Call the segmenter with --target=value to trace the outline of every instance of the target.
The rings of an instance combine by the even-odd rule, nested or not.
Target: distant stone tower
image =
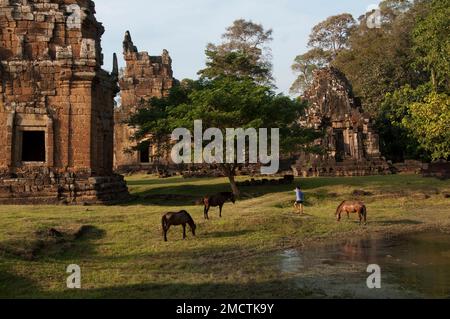
[[[337,69],[331,67],[316,71],[312,86],[305,92],[304,99],[310,103],[303,125],[325,133],[324,137],[315,141],[316,145],[322,147],[325,151],[325,155],[303,154],[293,168],[299,176],[352,176],[386,174],[390,173],[389,165],[380,155],[379,136],[372,126],[373,122],[369,116],[363,113],[357,99],[353,95],[351,85],[344,75]]]
[[[100,203],[121,200],[129,196],[123,177],[113,174],[113,155],[114,97],[118,93],[117,76],[102,70],[103,58],[100,41],[105,28],[95,19],[95,2],[88,0],[45,0],[23,1],[0,0],[0,204]]]
[[[175,82],[172,69],[172,61],[167,50],[164,50],[161,56],[151,56],[146,52],[139,52],[133,42],[130,34],[127,30],[123,43],[123,53],[126,64],[123,74],[119,77],[119,82],[121,93],[121,101],[120,105],[115,112],[115,147],[114,154],[115,161],[114,165],[117,170],[122,171],[138,170],[143,169],[151,165],[152,160],[153,146],[149,145],[148,150],[140,152],[129,152],[130,148],[136,144],[130,141],[130,139],[134,132],[128,125],[124,123],[136,110],[152,98],[161,98],[168,95]]]

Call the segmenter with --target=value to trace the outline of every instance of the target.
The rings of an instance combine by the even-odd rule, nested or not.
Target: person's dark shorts
[[[300,204],[302,205],[305,203],[302,201],[296,201],[296,204]]]

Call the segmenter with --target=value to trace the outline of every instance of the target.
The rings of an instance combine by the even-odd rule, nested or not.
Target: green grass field
[[[139,198],[125,205],[76,207],[56,206],[29,207],[25,206],[0,206],[0,298],[209,298],[298,298],[311,296],[313,291],[293,284],[291,275],[283,273],[274,264],[276,254],[287,249],[310,246],[352,236],[362,236],[366,234],[411,232],[434,228],[450,228],[450,201],[445,195],[450,193],[450,181],[398,175],[393,176],[343,178],[322,178],[298,180],[305,190],[307,198],[306,217],[293,214],[292,204],[295,197],[292,186],[269,186],[242,188],[243,198],[236,205],[226,204],[223,219],[218,219],[218,212],[213,208],[210,221],[203,221],[203,207],[192,204],[204,194],[230,190],[225,179],[159,179],[149,176],[136,176],[128,178],[129,190]],[[360,228],[354,215],[351,221],[336,222],[334,215],[337,206],[343,199],[351,199],[354,190],[364,190],[373,194],[362,198],[368,206],[369,225]],[[183,242],[181,228],[171,228],[168,244],[163,242],[161,231],[161,217],[164,212],[186,209],[192,214],[198,225],[197,238],[188,233],[188,239]],[[77,239],[45,242],[36,232],[47,229],[76,229],[83,225],[91,227]],[[68,290],[66,286],[66,266],[77,263],[82,268],[82,290]],[[170,200],[161,195],[173,195]]]

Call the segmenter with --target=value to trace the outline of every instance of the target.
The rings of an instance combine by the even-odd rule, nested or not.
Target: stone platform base
[[[423,172],[423,176],[426,177],[433,177],[445,180],[446,179],[450,179],[450,162],[444,161],[440,161],[438,162],[431,163],[429,164],[424,166]]]
[[[57,176],[53,173],[43,176],[43,175],[15,178],[0,178],[0,205],[79,205],[110,204],[122,202],[131,198],[126,184],[122,175],[115,175],[103,177],[79,177],[75,174],[71,173],[66,173],[61,176]]]
[[[392,169],[388,163],[381,159],[372,159],[374,160],[354,161],[350,160],[342,162],[325,161],[312,164],[305,164],[300,161],[293,166],[294,175],[298,177],[343,177],[362,176],[385,175],[389,175],[394,173]]]

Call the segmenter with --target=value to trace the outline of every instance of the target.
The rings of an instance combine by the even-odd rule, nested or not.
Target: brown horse
[[[211,207],[219,207],[220,211],[220,217],[222,217],[222,213],[223,207],[226,202],[231,201],[234,205],[236,201],[235,195],[231,192],[223,192],[212,196],[208,196],[203,198],[202,202],[204,206],[204,215],[205,219],[209,220],[209,211]]]
[[[365,225],[366,223],[367,225],[367,209],[364,203],[363,202],[355,201],[343,201],[339,206],[337,209],[336,213],[337,221],[339,222],[341,221],[341,217],[343,213],[346,213],[349,219],[351,213],[357,213],[359,217],[360,221],[360,226],[364,220]]]
[[[167,234],[171,226],[178,226],[183,225],[183,239],[186,239],[186,225],[189,225],[191,229],[193,235],[195,236],[195,232],[197,227],[193,219],[189,213],[184,210],[177,213],[172,212],[168,213],[162,217],[162,227],[164,239],[167,243]]]

